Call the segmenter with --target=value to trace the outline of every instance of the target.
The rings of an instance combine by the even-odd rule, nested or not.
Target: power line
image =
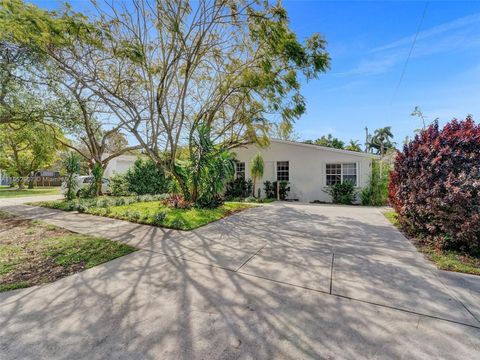
[[[399,81],[396,87],[391,100],[390,105],[392,105],[393,101],[397,94],[404,77],[409,60],[411,56],[417,40],[417,38],[423,24],[426,14],[429,3],[429,1],[426,1],[422,16],[419,23],[412,43],[406,60],[403,67]]]

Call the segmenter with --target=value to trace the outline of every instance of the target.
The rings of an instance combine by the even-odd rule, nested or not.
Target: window
[[[289,181],[289,162],[287,161],[280,161],[278,162],[277,163],[277,180],[280,181]]]
[[[327,164],[326,167],[326,182],[327,186],[331,186],[337,183],[341,183],[341,164]]]
[[[245,163],[243,162],[236,162],[236,177],[237,179],[241,179],[245,180]]]
[[[326,164],[326,185],[331,186],[337,183],[342,183],[346,181],[352,181],[355,186],[357,186],[357,174],[356,163],[347,163],[343,164]]]

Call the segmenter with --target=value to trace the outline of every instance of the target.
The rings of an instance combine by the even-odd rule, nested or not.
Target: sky
[[[302,41],[314,33],[320,33],[326,38],[331,59],[331,69],[317,79],[303,82],[302,93],[307,101],[307,112],[295,123],[295,131],[300,140],[314,139],[329,133],[345,141],[352,139],[364,143],[366,126],[371,133],[376,128],[391,126],[397,143],[401,145],[406,136],[413,137],[415,129],[421,128],[421,120],[410,115],[415,106],[419,106],[429,122],[438,117],[441,125],[453,118],[463,119],[469,114],[480,121],[480,0],[468,1],[362,1],[284,0],[283,4],[288,13],[291,27]],[[51,8],[56,6],[59,2],[47,0],[36,0],[36,5]],[[79,0],[71,2],[75,10],[84,10],[88,1]]]

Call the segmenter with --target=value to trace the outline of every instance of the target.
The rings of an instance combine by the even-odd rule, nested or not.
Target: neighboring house
[[[127,172],[129,168],[133,166],[138,157],[139,156],[133,155],[120,155],[109,162],[106,169],[105,168],[104,177],[110,177],[115,174],[123,174]]]
[[[284,180],[289,182],[291,188],[288,198],[306,202],[316,201],[331,202],[331,197],[324,190],[330,185],[347,180],[353,181],[358,190],[368,185],[371,172],[371,161],[379,156],[365,153],[281,140],[272,139],[268,148],[261,148],[256,145],[250,145],[234,150],[237,159],[236,170],[236,176],[251,179],[249,168],[251,159],[259,152],[262,156],[265,162],[263,179],[257,180],[256,188],[262,188],[262,197],[264,192],[264,181]]]

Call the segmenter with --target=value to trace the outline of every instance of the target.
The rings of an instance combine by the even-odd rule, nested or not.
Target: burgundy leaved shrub
[[[393,169],[390,175],[389,192],[389,201],[399,216],[399,222],[406,232],[422,240],[433,244],[440,249],[453,249],[476,254],[480,253],[480,125],[476,125],[470,116],[463,121],[453,120],[440,129],[436,122],[416,136],[414,140],[404,146],[403,152],[398,152]]]

